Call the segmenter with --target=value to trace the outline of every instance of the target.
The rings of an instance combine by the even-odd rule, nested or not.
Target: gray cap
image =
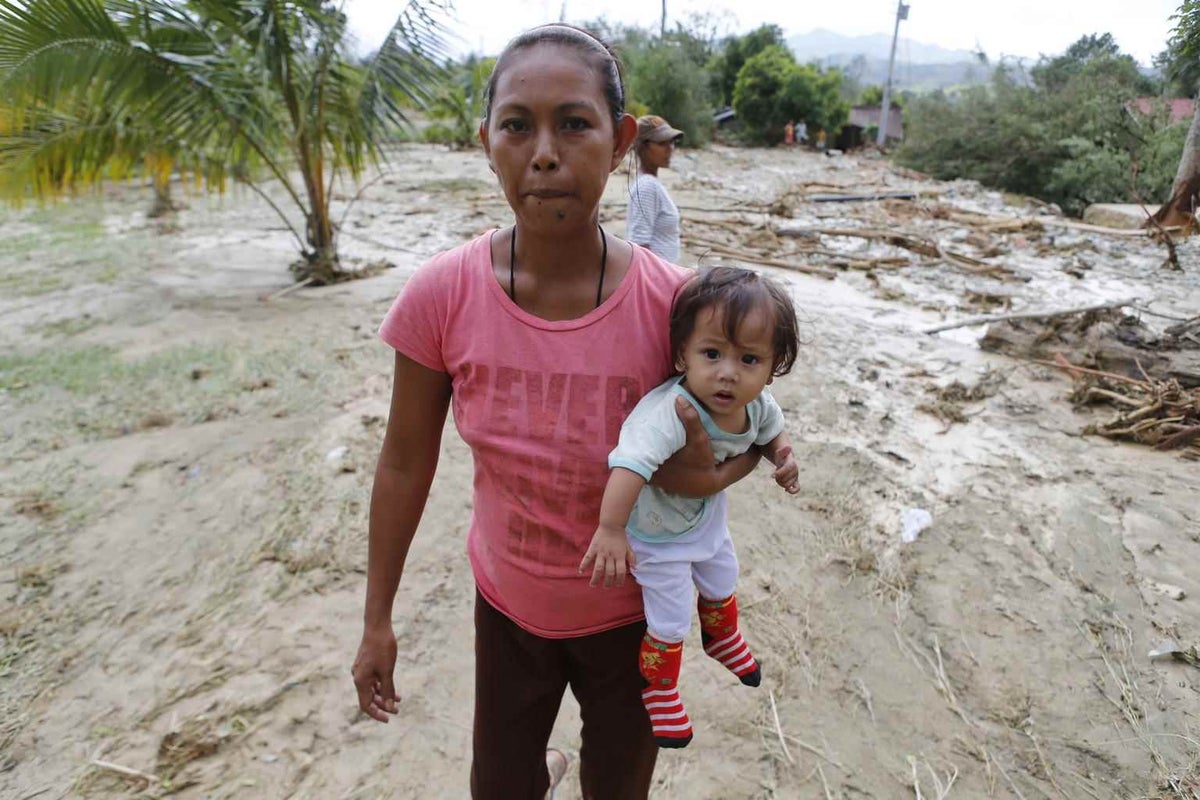
[[[678,140],[684,136],[683,132],[671,126],[661,116],[653,115],[646,115],[638,118],[637,122],[638,126],[637,138],[638,142],[661,142]]]

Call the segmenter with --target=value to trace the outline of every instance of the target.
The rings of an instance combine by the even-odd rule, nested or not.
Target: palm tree
[[[330,210],[333,179],[344,172],[357,179],[378,154],[389,129],[409,123],[404,108],[425,106],[442,81],[446,0],[408,0],[378,52],[360,64],[349,53],[345,14],[325,0],[0,0],[0,197],[18,201],[29,196],[53,197],[126,174],[143,164],[159,178],[174,169],[195,175],[211,186],[223,186],[229,178],[245,184],[270,203],[297,239],[303,258],[297,265],[298,277],[322,284],[342,278]],[[278,180],[291,215],[258,184],[261,175]],[[304,225],[292,223],[296,211]]]

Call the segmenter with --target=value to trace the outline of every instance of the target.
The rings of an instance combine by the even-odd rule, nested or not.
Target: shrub
[[[688,58],[683,49],[670,41],[650,47],[638,55],[630,68],[631,108],[637,104],[665,118],[673,126],[684,131],[684,145],[701,145],[710,141],[712,133],[712,105],[709,99],[709,78],[703,69],[699,68]]]
[[[823,72],[813,65],[798,65],[788,50],[778,46],[770,46],[746,61],[739,74],[734,91],[734,106],[748,142],[759,144],[777,143],[782,139],[784,127],[788,121],[806,121],[811,137],[820,129],[832,132],[844,122],[848,109],[841,97],[841,73],[835,70]]]

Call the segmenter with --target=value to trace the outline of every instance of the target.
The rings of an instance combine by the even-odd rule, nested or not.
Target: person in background
[[[793,121],[789,120],[784,127],[784,135],[783,144],[787,147],[792,147],[795,143],[795,126]]]
[[[645,115],[637,119],[637,133],[634,143],[634,155],[638,174],[631,184],[627,220],[626,239],[642,246],[669,262],[677,263],[680,253],[680,216],[676,206],[658,178],[658,170],[669,167],[676,144],[683,137],[683,132],[670,126],[661,116]]]

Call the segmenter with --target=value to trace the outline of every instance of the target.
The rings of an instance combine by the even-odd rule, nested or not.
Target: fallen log
[[[936,241],[922,237],[898,232],[873,229],[815,228],[811,229],[784,229],[775,229],[776,235],[794,238],[809,238],[814,234],[865,239],[871,241],[878,241],[913,252],[919,255],[953,263],[976,274],[1011,277],[1016,277],[1012,270],[1002,266],[988,263],[941,247]]]
[[[1144,228],[1132,229],[1113,228],[1085,223],[1054,217],[1039,217],[1039,221],[1048,226],[1057,226],[1085,232],[1089,232],[1121,237],[1146,238],[1150,237],[1150,231]],[[1184,229],[1179,226],[1165,226],[1163,230],[1169,232],[1178,232]]]
[[[836,272],[822,267],[791,263],[768,258],[736,249],[719,243],[708,241],[694,237],[686,237],[684,241],[689,244],[695,244],[712,252],[742,261],[767,266],[803,273],[830,280],[836,279]]]
[[[906,249],[928,257],[942,257],[943,253],[935,241],[892,231],[869,229],[815,228],[810,232],[824,235],[866,239],[872,241],[881,241],[888,244]],[[790,236],[803,238],[805,232],[797,230],[776,231],[778,235]]]
[[[841,194],[819,195],[809,195],[806,199],[814,203],[872,202],[891,199],[908,200],[915,200],[918,195],[913,192],[896,191],[898,192],[884,192],[869,194]]]
[[[985,315],[974,317],[925,329],[923,333],[930,334],[958,328],[1003,321],[1030,319],[1048,319],[1073,315],[1087,312],[1120,308],[1131,305],[1137,302],[1137,297],[1118,301],[1113,301],[1066,309],[1043,311],[1030,311],[991,315]]]
[[[1145,382],[1119,374],[1088,368],[1072,364],[1065,359],[1061,354],[1056,354],[1055,360],[1028,359],[1033,363],[1059,368],[1071,373],[1073,378],[1083,374],[1100,377],[1145,388]]]
[[[1157,450],[1169,450],[1179,448],[1191,443],[1200,437],[1200,425],[1193,425],[1178,432],[1164,439],[1153,447]]]

